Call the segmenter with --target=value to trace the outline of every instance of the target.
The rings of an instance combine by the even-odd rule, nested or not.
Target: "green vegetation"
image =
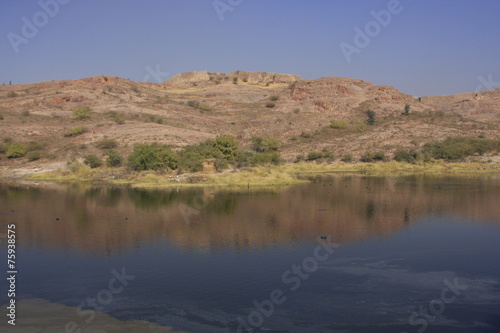
[[[404,110],[402,114],[404,116],[408,116],[410,113],[411,106],[408,104],[406,104]]]
[[[279,100],[279,96],[275,95],[271,95],[273,96],[270,96],[270,100],[273,101],[278,101]]]
[[[274,152],[279,151],[280,147],[280,143],[278,139],[276,137],[270,136],[266,136],[268,137],[254,137],[251,139],[252,143],[252,149],[258,153],[263,153]]]
[[[6,152],[6,156],[9,158],[19,158],[25,156],[27,152],[27,148],[24,144],[16,142],[9,143]]]
[[[13,91],[10,91],[7,95],[8,98],[11,98],[18,97],[18,94]]]
[[[342,157],[341,161],[348,163],[352,162],[353,161],[353,157],[352,154],[346,154]]]
[[[21,116],[26,117],[30,116],[30,114],[29,110],[24,110],[21,112]]]
[[[86,155],[84,158],[84,159],[83,163],[93,169],[94,168],[100,167],[102,165],[102,161],[95,155]]]
[[[376,115],[375,111],[371,110],[367,110],[366,112],[367,118],[367,124],[370,125],[375,125],[376,119]]]
[[[386,160],[385,152],[381,151],[379,151],[374,153],[372,152],[366,152],[361,156],[360,161],[365,163],[370,162],[378,161],[382,161]]]
[[[345,121],[335,120],[331,120],[330,123],[330,128],[342,130],[347,128],[347,123]]]
[[[421,152],[414,149],[400,149],[395,152],[394,156],[394,160],[400,162],[404,162],[413,164],[417,164],[418,161],[422,161],[426,159],[425,157],[429,155],[426,155]]]
[[[104,139],[95,143],[95,146],[100,149],[112,149],[117,147],[118,145],[118,144],[115,140],[111,139]]]
[[[496,140],[475,138],[468,138],[460,137],[458,138],[449,138],[441,142],[435,141],[430,142],[424,145],[423,152],[429,154],[432,158],[448,160],[458,160],[476,154],[482,155],[489,152],[500,152],[500,140]]]
[[[76,127],[71,129],[65,133],[64,132],[64,137],[74,137],[82,134],[87,132],[87,129],[82,127]]]
[[[114,150],[110,150],[108,153],[108,156],[106,160],[106,165],[109,167],[117,167],[121,166],[123,162],[123,158],[118,152]]]
[[[356,130],[359,132],[364,132],[366,129],[366,124],[362,123],[361,123],[357,125],[356,126]]]
[[[267,104],[266,102],[266,107],[269,108],[273,108],[277,105],[273,102],[268,102]]]
[[[38,150],[33,150],[35,151],[29,151],[26,156],[28,160],[28,161],[32,161],[39,160],[42,156],[42,152]]]
[[[317,152],[314,151],[310,152],[309,152],[307,156],[307,161],[311,161],[319,159],[323,157],[323,154],[321,152]]]
[[[168,147],[159,145],[158,143],[154,143],[150,144],[143,144],[135,146],[133,151],[128,158],[128,164],[131,169],[136,171],[151,170],[163,170],[167,169],[173,170],[177,168],[178,159],[175,153]]]
[[[73,117],[77,120],[86,120],[90,118],[90,107],[86,106],[80,106],[75,109],[72,114],[73,114]]]

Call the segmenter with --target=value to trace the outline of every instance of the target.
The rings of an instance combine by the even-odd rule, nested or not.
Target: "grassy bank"
[[[389,162],[365,163],[350,164],[346,163],[323,164],[309,163],[299,163],[276,166],[256,167],[213,174],[194,173],[178,175],[176,172],[162,173],[150,171],[136,172],[131,172],[123,168],[104,168],[94,169],[82,164],[71,165],[62,170],[28,176],[28,180],[63,182],[101,182],[119,185],[129,185],[135,187],[208,186],[278,186],[298,184],[308,182],[304,178],[312,175],[334,173],[397,177],[418,174],[445,175],[475,175],[500,173],[500,163],[453,163],[441,161],[416,165],[402,162],[391,161]]]

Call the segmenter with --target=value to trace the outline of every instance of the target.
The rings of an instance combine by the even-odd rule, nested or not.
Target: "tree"
[[[106,165],[109,167],[117,167],[121,166],[122,162],[123,162],[123,158],[118,152],[114,150],[110,150],[108,153],[108,156],[106,161]]]
[[[268,137],[254,137],[251,139],[252,143],[252,146],[253,150],[259,153],[263,153],[274,152],[279,151],[280,147],[280,143],[278,139],[276,137],[270,136],[266,136]]]
[[[89,114],[90,112],[90,107],[86,106],[79,106],[81,107],[77,107],[73,112],[73,117],[78,120],[86,120],[90,118]]]
[[[228,135],[222,135],[215,138],[215,147],[221,152],[223,156],[228,162],[232,162],[234,161],[237,154],[238,147],[238,143],[236,139],[232,136]]]
[[[95,155],[86,155],[84,158],[84,159],[83,163],[87,165],[91,168],[96,168],[101,166],[102,165],[102,161]]]
[[[167,147],[159,145],[157,142],[152,144],[143,144],[135,146],[133,151],[128,158],[128,163],[130,168],[137,171],[150,170],[176,169],[178,164],[178,158],[174,152]]]
[[[9,144],[6,152],[6,156],[9,158],[17,158],[22,157],[27,154],[27,149],[25,145],[21,143],[15,142]]]
[[[408,104],[406,104],[404,109],[404,113],[403,111],[402,115],[407,116],[411,113],[410,112],[411,106]]]
[[[369,111],[366,111],[367,117],[367,124],[370,125],[374,125],[376,121],[376,116],[375,111],[371,110],[367,110]]]

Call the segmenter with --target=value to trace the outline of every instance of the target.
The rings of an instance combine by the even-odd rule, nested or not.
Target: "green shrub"
[[[277,165],[281,164],[281,158],[280,154],[276,152],[271,152],[273,153],[258,153],[253,156],[251,163],[253,166],[260,165],[265,165],[270,164]]]
[[[222,154],[225,159],[230,162],[234,161],[237,153],[238,145],[239,145],[237,140],[233,136],[227,135],[222,135],[215,138],[215,146]]]
[[[408,163],[415,164],[422,154],[422,153],[414,149],[400,149],[395,152],[394,156],[394,160],[395,160],[399,162],[404,162]]]
[[[28,152],[26,156],[29,161],[34,161],[40,159],[42,157],[42,153],[40,151],[36,150]]]
[[[4,120],[5,119],[3,115],[1,113],[0,115],[0,120]]]
[[[187,103],[187,105],[194,108],[198,108],[199,106],[199,102],[194,100],[189,100]]]
[[[24,144],[16,142],[13,142],[9,144],[6,152],[6,156],[9,158],[17,158],[25,156],[27,152],[27,148]]]
[[[21,116],[26,117],[30,116],[30,114],[29,110],[24,110],[21,112]]]
[[[81,107],[77,107],[73,112],[73,117],[77,120],[86,120],[90,118],[90,107],[86,106],[79,106]]]
[[[353,157],[352,154],[346,154],[342,157],[341,161],[348,163],[353,161]]]
[[[274,152],[279,151],[280,147],[280,143],[278,139],[276,137],[270,136],[266,136],[268,137],[255,137],[251,138],[252,144],[252,149],[257,152],[259,153],[263,153]]]
[[[198,172],[203,170],[203,160],[205,159],[200,152],[193,150],[183,151],[180,155],[179,160],[178,167],[181,171],[186,172]]]
[[[34,141],[29,141],[27,145],[27,150],[28,152],[31,151],[43,150],[44,146],[42,143]]]
[[[115,150],[111,150],[108,152],[108,156],[106,160],[106,165],[109,167],[117,167],[121,166],[123,161],[123,157],[116,151]]]
[[[336,129],[346,129],[347,127],[347,123],[343,121],[337,120],[331,120],[330,125],[331,128]]]
[[[458,160],[476,154],[482,155],[488,152],[500,152],[500,140],[458,137],[459,138],[449,138],[441,142],[435,141],[430,142],[424,145],[423,151],[435,159]]]
[[[323,157],[323,156],[321,152],[311,151],[313,152],[309,152],[307,156],[307,161],[311,161],[319,159]]]
[[[271,95],[273,96],[270,96],[270,100],[272,101],[276,101],[279,100],[279,96],[275,95]]]
[[[304,155],[297,155],[296,158],[295,162],[300,162],[305,160],[305,159]]]
[[[299,135],[303,138],[311,138],[312,136],[313,135],[309,132],[303,132]]]
[[[249,81],[247,80],[249,79],[245,78],[241,80],[246,83],[247,82]]]
[[[365,163],[369,162],[373,162],[375,158],[375,154],[371,152],[366,152],[361,156],[360,160],[361,162],[365,162]]]
[[[118,145],[117,141],[116,141],[112,139],[104,139],[95,143],[95,146],[100,149],[112,149],[117,147]]]
[[[157,118],[156,123],[159,124],[163,124],[164,122],[163,118],[159,117],[161,118]]]
[[[178,158],[174,152],[169,148],[155,143],[150,144],[143,144],[135,146],[132,153],[128,157],[128,164],[131,169],[136,171],[151,170],[176,169],[178,164]]]
[[[410,114],[411,106],[408,104],[406,104],[403,112],[402,115],[407,116]]]
[[[276,104],[272,102],[268,102],[267,104],[266,102],[266,107],[269,108],[274,108]]]
[[[381,151],[377,151],[379,152],[374,153],[373,158],[375,160],[382,161],[386,160],[385,152]]]
[[[0,154],[2,154],[6,153],[7,149],[8,149],[8,145],[2,143],[1,145],[0,143]]]
[[[361,124],[356,125],[356,130],[359,132],[364,132],[366,129],[366,125],[363,123],[359,123]]]
[[[367,124],[370,125],[375,125],[376,119],[376,115],[375,111],[371,110],[367,110],[366,112],[367,116]]]
[[[64,137],[72,137],[80,135],[87,132],[87,129],[82,127],[76,127],[78,128],[73,128],[68,131],[64,134]]]
[[[84,164],[89,166],[91,168],[96,168],[101,166],[102,165],[102,161],[95,155],[86,155],[83,162]]]
[[[18,94],[13,91],[10,91],[7,95],[8,98],[13,98],[18,96]]]

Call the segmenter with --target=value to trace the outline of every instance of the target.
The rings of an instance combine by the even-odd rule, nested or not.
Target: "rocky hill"
[[[117,150],[127,154],[136,144],[156,141],[177,148],[223,134],[235,135],[243,145],[249,145],[251,137],[273,135],[280,139],[282,156],[288,161],[293,161],[298,154],[306,154],[311,151],[329,151],[338,157],[348,153],[356,157],[367,151],[384,151],[389,155],[400,147],[419,147],[431,140],[443,139],[450,136],[482,136],[500,139],[498,128],[500,117],[500,89],[482,92],[445,96],[414,98],[388,86],[374,85],[363,80],[333,77],[328,77],[315,80],[305,80],[296,75],[237,71],[225,74],[200,71],[179,74],[160,84],[138,82],[111,76],[101,76],[76,80],[43,82],[19,85],[4,85],[0,87],[0,140],[30,143],[43,153],[42,158],[31,162],[26,158],[8,159],[1,153],[0,166],[4,168],[50,168],[62,165],[70,159],[92,153],[103,156],[106,152],[95,145],[102,139],[113,139],[119,142]],[[90,110],[90,119],[75,120],[73,110],[86,105]],[[366,112],[369,108],[376,112],[376,125],[366,126]],[[84,128],[86,132],[77,136],[64,136],[73,128]],[[332,119],[346,126],[343,130],[328,127]],[[410,116],[402,116],[406,104],[411,106]]]

